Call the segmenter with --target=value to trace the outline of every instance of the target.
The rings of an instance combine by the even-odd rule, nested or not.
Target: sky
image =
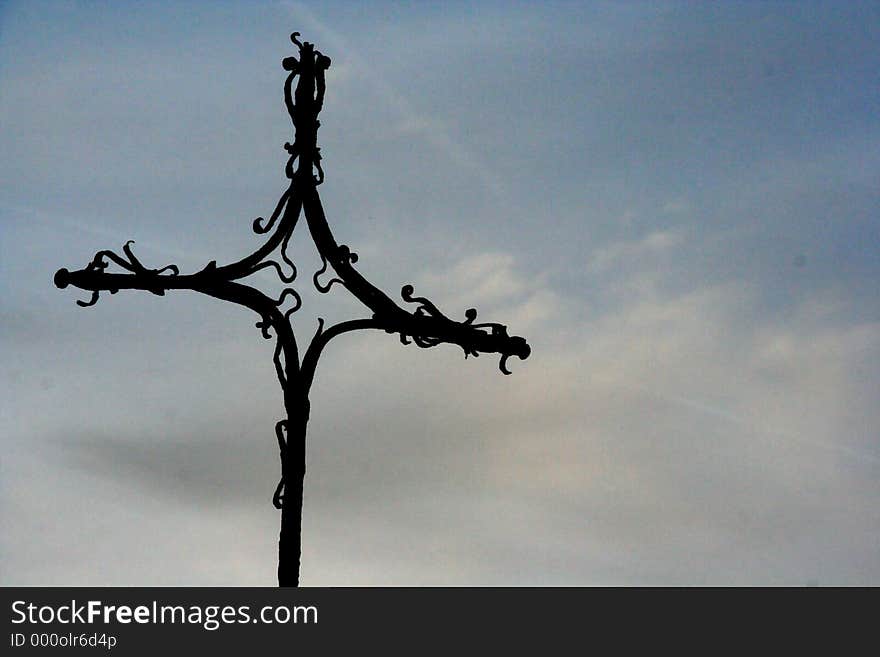
[[[852,2],[232,3],[4,2],[0,15],[0,585],[274,585],[279,514],[270,504],[280,470],[273,426],[284,412],[271,354],[247,310],[193,293],[104,295],[92,309],[75,306],[87,294],[51,284],[56,268],[83,268],[98,249],[119,249],[129,238],[142,263],[196,272],[211,260],[229,263],[258,246],[250,222],[270,212],[285,186],[283,143],[292,137],[281,94],[292,31],[332,58],[319,137],[326,179],[319,191],[336,238],[359,254],[358,270],[393,296],[407,282],[454,318],[472,307],[530,341],[533,355],[504,377],[491,356],[467,360],[451,345],[424,350],[372,331],[340,337],[326,350],[312,390],[304,512],[302,585],[880,585],[880,33],[880,4]],[[295,332],[306,341],[322,318],[360,317],[365,312],[338,287],[325,296],[310,290],[309,274],[321,265],[305,231],[293,239],[305,307],[294,315]],[[279,283],[263,270],[248,281],[277,295]]]

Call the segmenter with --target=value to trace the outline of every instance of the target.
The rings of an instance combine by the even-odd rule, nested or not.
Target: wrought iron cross
[[[510,356],[527,359],[531,349],[524,338],[509,335],[506,326],[498,323],[478,323],[476,309],[465,310],[463,322],[448,318],[427,298],[416,296],[412,284],[401,289],[402,301],[414,305],[414,310],[406,310],[361,275],[353,266],[359,258],[345,245],[337,244],[326,220],[317,188],[325,179],[316,138],[325,91],[325,72],[332,62],[309,42],[300,42],[296,31],[290,36],[300,55],[283,59],[283,68],[289,72],[284,85],[285,104],[294,125],[295,141],[283,145],[288,154],[285,172],[290,182],[268,220],[259,217],[253,221],[253,232],[270,236],[257,250],[234,263],[219,265],[212,260],[201,271],[182,275],[174,264],[152,270],[139,262],[128,241],[122,248],[123,256],[109,250],[99,251],[85,268],[75,271],[59,268],[53,281],[61,289],[71,285],[92,292],[89,301],[76,301],[82,307],[94,306],[103,290],[113,294],[123,289],[144,290],[160,296],[169,290],[191,290],[244,306],[260,316],[256,324],[265,339],[275,335],[274,367],[283,391],[286,418],[276,422],[275,431],[281,454],[281,478],[272,500],[281,513],[278,574],[279,586],[297,586],[299,581],[303,488],[306,460],[306,431],[310,408],[309,393],[319,358],[329,341],[340,334],[363,329],[374,329],[397,335],[403,344],[413,343],[424,349],[446,342],[463,348],[465,356],[483,353],[499,353],[501,372],[509,374],[505,364]],[[318,319],[318,330],[303,353],[298,349],[290,318],[301,305],[301,297],[291,285],[297,276],[296,268],[286,250],[301,213],[324,264],[311,280],[322,294],[338,282],[368,308],[370,316],[346,321],[325,328],[323,319]],[[264,268],[273,268],[285,286],[276,300],[239,281]],[[330,264],[337,276],[323,284],[319,279]],[[106,271],[112,262],[121,272]],[[277,251],[282,262],[270,258]],[[289,297],[293,304],[282,310]]]

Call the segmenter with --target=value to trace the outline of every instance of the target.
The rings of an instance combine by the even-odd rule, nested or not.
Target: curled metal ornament
[[[291,313],[297,311],[302,305],[302,299],[295,289],[288,287],[283,290],[278,299],[274,301],[275,305],[280,307],[288,296],[292,296],[295,301],[293,307],[286,312]]]
[[[313,276],[313,284],[321,294],[329,292],[332,286],[337,283],[344,285],[344,281],[337,277],[330,279],[326,284],[322,284],[318,278],[328,270],[328,260],[322,255],[322,266]]]
[[[266,268],[271,268],[275,269],[277,275],[280,280],[285,283],[293,283],[296,277],[296,270],[294,268],[291,274],[285,274],[279,263],[273,260],[267,260],[257,265],[252,269],[251,273],[256,273],[256,272]]]
[[[436,317],[446,317],[431,301],[424,297],[414,297],[414,287],[410,284],[402,286],[401,296],[404,300],[410,303],[418,303],[419,307],[417,308],[416,313],[421,314],[425,314]]]
[[[260,234],[268,233],[273,227],[287,203],[291,193],[291,189],[287,189],[281,196],[273,212],[268,221],[264,226],[262,222],[265,221],[262,217],[258,217],[253,221],[252,228],[255,233]]]
[[[293,261],[288,255],[287,251],[292,231],[290,231],[285,236],[281,244],[280,253],[282,260],[290,267],[292,272],[287,281],[279,271],[279,275],[285,283],[293,282],[297,275],[297,269]]]
[[[255,326],[261,330],[262,336],[266,339],[271,339],[272,336],[269,330],[272,326],[271,321],[266,316],[259,321],[255,323]]]
[[[285,454],[287,447],[287,441],[284,433],[287,429],[288,425],[287,419],[276,422],[275,430],[280,452],[280,457],[283,463],[285,458]],[[285,481],[283,475],[278,483],[274,492],[272,501],[275,508],[280,510],[283,506],[285,487]]]
[[[77,305],[84,307],[88,307],[92,306],[96,304],[99,298],[99,291],[95,290],[92,293],[90,300],[86,302],[81,300],[76,301]]]
[[[176,265],[170,264],[160,268],[152,269],[145,267],[135,255],[131,247],[134,241],[129,239],[122,247],[125,258],[110,250],[98,251],[82,272],[87,273],[104,273],[111,263],[132,274],[143,277],[146,283],[142,288],[162,297],[165,290],[164,285],[157,279],[166,275],[179,276],[179,270]],[[57,271],[54,280],[57,287],[62,288],[66,287],[70,282],[71,273],[65,268]],[[100,297],[100,290],[92,289],[89,301],[76,300],[76,304],[82,307],[90,307],[95,305]],[[112,287],[105,289],[114,295],[118,290]]]

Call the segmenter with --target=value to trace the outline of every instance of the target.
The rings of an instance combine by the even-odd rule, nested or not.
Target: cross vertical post
[[[359,257],[346,246],[337,243],[327,222],[317,189],[324,179],[317,134],[325,90],[325,72],[332,62],[308,42],[300,42],[296,31],[291,36],[300,57],[287,57],[281,62],[288,74],[284,84],[285,105],[294,125],[294,141],[283,145],[288,154],[285,173],[290,182],[267,221],[259,216],[251,224],[255,233],[269,236],[258,249],[235,262],[221,266],[213,260],[198,272],[182,275],[175,264],[150,270],[134,254],[129,240],[122,248],[123,256],[109,250],[99,251],[85,268],[74,271],[59,268],[54,277],[55,286],[62,289],[71,285],[92,293],[89,301],[76,301],[82,308],[96,304],[102,291],[114,294],[123,289],[147,291],[160,296],[171,290],[190,290],[246,307],[260,316],[256,324],[266,339],[275,336],[274,367],[282,390],[286,417],[274,425],[281,458],[281,478],[273,496],[273,503],[281,512],[278,566],[279,586],[299,586],[303,490],[306,462],[306,437],[310,408],[309,393],[321,352],[334,337],[353,331],[372,329],[398,335],[400,342],[428,349],[444,342],[460,346],[466,356],[487,353],[500,354],[500,371],[509,375],[506,365],[509,357],[527,358],[532,350],[524,338],[508,334],[506,326],[495,322],[477,323],[477,310],[468,309],[462,322],[447,317],[430,300],[416,295],[412,285],[402,286],[401,300],[416,307],[408,311],[367,280],[354,266]],[[317,331],[303,353],[299,352],[290,317],[303,303],[292,285],[298,273],[286,250],[301,214],[323,263],[311,280],[321,293],[327,293],[335,283],[345,288],[370,311],[369,315],[326,327],[320,318]],[[277,299],[239,281],[265,268],[272,268],[285,286]],[[324,283],[320,280],[330,266],[337,276]],[[122,272],[105,271],[113,264]]]

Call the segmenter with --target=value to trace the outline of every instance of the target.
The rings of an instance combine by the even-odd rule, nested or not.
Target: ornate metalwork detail
[[[260,216],[252,221],[253,233],[269,236],[256,250],[235,262],[220,266],[213,260],[198,272],[182,275],[174,264],[150,270],[137,260],[128,241],[122,248],[125,258],[109,250],[99,251],[85,268],[73,272],[60,268],[53,279],[59,289],[72,285],[92,293],[89,301],[76,301],[82,307],[94,306],[103,290],[114,294],[122,289],[137,289],[163,296],[167,290],[188,289],[245,306],[260,315],[256,325],[265,339],[276,338],[273,364],[282,389],[288,417],[274,425],[282,463],[282,476],[271,501],[282,511],[282,527],[279,545],[279,583],[298,584],[302,480],[305,470],[305,430],[309,412],[308,396],[320,354],[333,337],[356,330],[374,329],[397,335],[403,344],[415,343],[419,348],[431,348],[444,343],[461,346],[466,358],[490,352],[500,355],[499,368],[506,375],[509,357],[528,358],[531,349],[524,338],[509,335],[506,326],[498,323],[475,323],[477,310],[466,309],[464,322],[450,319],[425,297],[416,296],[412,284],[401,289],[402,301],[416,306],[412,312],[399,305],[353,268],[359,258],[348,246],[337,244],[326,219],[317,189],[325,176],[317,143],[318,119],[326,91],[325,74],[332,61],[294,33],[290,37],[298,51],[298,57],[285,57],[281,64],[288,74],[284,83],[284,102],[294,127],[294,142],[286,142],[285,175],[290,181],[267,220]],[[292,314],[302,306],[302,299],[292,285],[298,271],[286,249],[302,214],[323,265],[311,278],[316,288],[325,294],[338,282],[370,310],[369,317],[341,322],[325,329],[324,320],[319,318],[318,328],[301,359],[290,321]],[[239,281],[263,269],[272,269],[284,286],[277,300]],[[319,279],[332,267],[335,274],[326,284]],[[281,312],[287,298],[293,298],[292,306]],[[107,272],[110,262],[123,271]],[[270,257],[277,251],[278,259]]]

